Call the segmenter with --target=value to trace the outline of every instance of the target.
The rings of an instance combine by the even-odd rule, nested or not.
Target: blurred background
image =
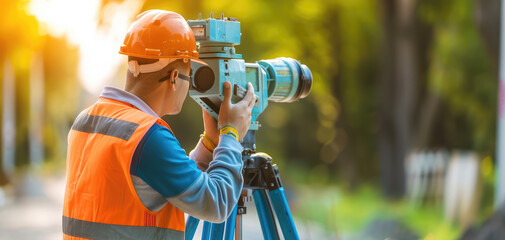
[[[129,25],[139,12],[155,8],[176,11],[187,19],[208,18],[211,12],[237,18],[241,22],[242,42],[236,49],[248,62],[279,57],[293,57],[310,67],[314,77],[312,92],[307,98],[291,104],[272,103],[259,118],[262,126],[257,134],[257,149],[271,155],[279,167],[294,218],[302,239],[497,239],[504,234],[505,219],[495,203],[497,134],[500,36],[500,0],[281,0],[208,1],[198,0],[172,1],[149,0],[9,0],[1,2],[0,15],[0,239],[61,239],[61,213],[65,180],[66,136],[77,114],[95,102],[105,84],[122,88],[127,70],[126,57],[117,53]],[[203,129],[201,108],[188,97],[180,115],[163,117],[171,126],[182,145],[188,152],[194,147]],[[257,230],[258,222],[250,221],[243,227]]]

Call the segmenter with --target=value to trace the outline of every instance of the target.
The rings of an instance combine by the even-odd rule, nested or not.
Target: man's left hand
[[[205,134],[209,137],[212,142],[217,146],[219,141],[219,137],[220,133],[218,129],[218,125],[217,121],[213,116],[203,109],[202,108],[202,113],[203,117]]]

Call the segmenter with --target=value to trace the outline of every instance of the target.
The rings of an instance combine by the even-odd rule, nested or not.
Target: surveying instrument
[[[268,101],[279,102],[292,102],[305,97],[309,94],[312,84],[312,75],[308,67],[291,58],[280,58],[258,61],[254,63],[245,63],[241,54],[237,54],[234,47],[240,44],[240,22],[235,18],[223,17],[214,18],[212,13],[210,19],[201,19],[188,21],[197,41],[200,60],[208,64],[191,63],[192,79],[189,94],[199,105],[217,119],[219,112],[220,105],[223,99],[223,85],[226,80],[231,82],[233,90],[232,102],[238,102],[245,96],[247,82],[253,83],[256,100],[252,113],[250,128],[241,143],[243,150],[242,154],[244,189],[238,203],[226,221],[222,223],[203,222],[202,239],[223,240],[242,239],[242,215],[246,213],[245,201],[252,198],[255,204],[264,239],[280,239],[279,230],[277,226],[278,221],[284,239],[299,239],[297,231],[283,189],[278,167],[272,163],[272,159],[268,154],[256,152],[256,132],[260,126],[256,118],[267,108]],[[186,225],[185,239],[192,239],[195,233],[200,220],[189,215]]]

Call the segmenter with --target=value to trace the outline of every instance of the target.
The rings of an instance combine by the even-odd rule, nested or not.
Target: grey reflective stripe
[[[167,198],[166,198],[161,194],[139,177],[134,175],[130,175],[135,191],[143,205],[148,209],[153,212],[161,210],[168,202]]]
[[[127,121],[112,118],[101,116],[92,115],[81,113],[77,118],[74,123],[72,127],[73,130],[89,133],[97,133],[110,136],[116,137],[127,141],[139,125],[135,123]]]
[[[171,229],[154,227],[118,225],[92,222],[75,219],[63,216],[63,233],[71,236],[90,239],[133,239],[137,240],[146,239],[184,239],[184,232]]]

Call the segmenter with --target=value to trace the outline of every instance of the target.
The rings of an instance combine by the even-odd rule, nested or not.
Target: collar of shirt
[[[100,96],[101,97],[107,98],[111,99],[128,103],[134,106],[140,110],[151,115],[156,117],[159,118],[159,117],[145,102],[135,95],[121,89],[115,87],[107,86],[105,86]]]

